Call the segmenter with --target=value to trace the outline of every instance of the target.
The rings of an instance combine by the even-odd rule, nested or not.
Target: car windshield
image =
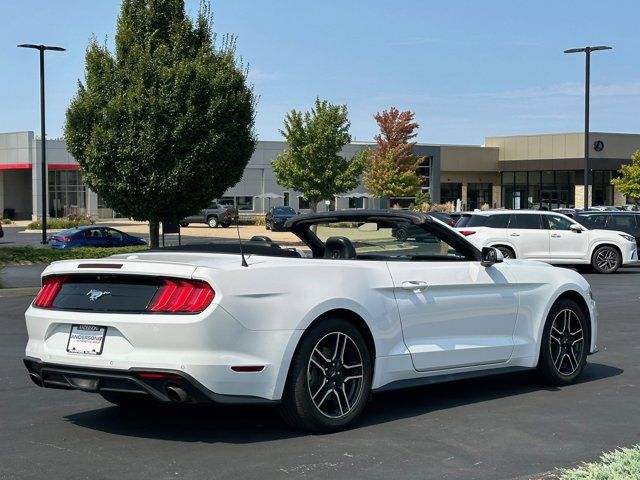
[[[296,213],[291,207],[277,207],[275,208],[274,209],[274,214],[293,215],[297,214]]]
[[[332,222],[316,224],[316,236],[324,243],[331,242],[330,238],[340,237],[349,241],[354,247],[357,259],[384,260],[466,260],[469,255],[464,253],[429,231],[425,225],[415,225],[405,220],[379,220],[367,222]]]

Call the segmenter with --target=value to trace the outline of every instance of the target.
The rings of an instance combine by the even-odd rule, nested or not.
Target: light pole
[[[47,214],[47,174],[46,151],[45,116],[45,97],[44,74],[44,54],[45,50],[61,51],[65,51],[63,47],[30,44],[21,44],[17,47],[26,48],[30,48],[39,50],[40,80],[40,96],[41,118],[41,144],[42,148],[41,167],[41,177],[42,199],[41,203],[42,207],[41,215],[42,221],[42,244],[47,244],[47,234],[46,230]]]
[[[565,50],[564,53],[586,53],[585,86],[585,128],[584,159],[584,208],[586,211],[589,207],[589,182],[590,178],[589,157],[589,148],[590,144],[589,137],[589,108],[590,86],[590,55],[592,51],[605,50],[609,50],[613,48],[609,46],[589,46],[582,48],[576,48]]]

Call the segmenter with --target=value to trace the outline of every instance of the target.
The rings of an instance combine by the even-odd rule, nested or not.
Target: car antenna
[[[248,267],[248,264],[244,255],[242,242],[239,227],[239,213],[236,220],[236,226],[239,243],[239,248],[241,256],[241,265],[244,267]]]

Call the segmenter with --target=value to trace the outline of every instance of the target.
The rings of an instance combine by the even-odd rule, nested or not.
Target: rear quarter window
[[[509,228],[522,229],[541,229],[540,216],[539,214],[514,214],[512,220],[509,225]]]
[[[485,226],[486,223],[489,217],[485,215],[467,215],[461,217],[457,223],[455,227],[476,227]]]
[[[511,216],[510,214],[499,214],[495,215],[488,216],[485,226],[492,228],[507,228],[509,224],[509,220]]]

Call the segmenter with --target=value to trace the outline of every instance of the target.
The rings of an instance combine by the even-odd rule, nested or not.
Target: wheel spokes
[[[580,365],[583,355],[584,335],[580,319],[572,309],[567,308],[557,314],[552,323],[549,335],[549,346],[551,354],[551,358],[555,368],[561,375],[566,376],[571,375],[577,371]]]

